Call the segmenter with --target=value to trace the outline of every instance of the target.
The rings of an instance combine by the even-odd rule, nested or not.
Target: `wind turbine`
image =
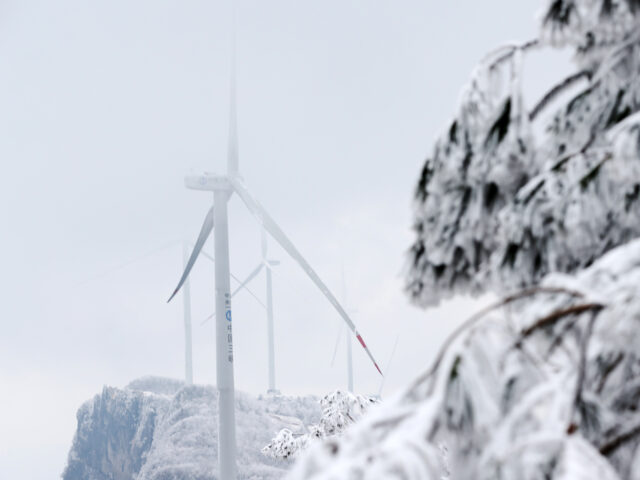
[[[184,284],[207,239],[214,228],[215,264],[216,342],[216,363],[219,410],[219,434],[218,438],[219,454],[219,476],[221,480],[236,480],[236,445],[235,422],[232,318],[230,284],[228,221],[227,204],[234,192],[238,196],[263,227],[300,266],[333,306],[356,337],[380,374],[383,374],[354,324],[340,303],[289,239],[266,211],[250,193],[246,187],[239,173],[236,96],[235,61],[235,46],[232,57],[230,100],[230,119],[226,175],[214,175],[186,176],[184,185],[190,189],[213,192],[213,204],[206,216],[196,243],[180,280],[169,301],[174,297]]]
[[[184,336],[185,346],[184,350],[185,360],[185,385],[193,385],[192,339],[191,308],[190,286],[187,279],[183,287],[183,308]],[[107,270],[88,279],[83,281],[79,285],[94,281],[135,264],[140,261],[158,253],[164,250],[172,248],[182,243],[183,259],[184,267],[187,264],[189,252],[189,244],[185,241],[175,240],[166,244],[161,247],[147,252],[131,260],[129,260],[113,268]]]
[[[191,305],[190,284],[188,277],[182,286],[183,306],[184,329],[185,335],[185,381],[186,385],[193,385],[192,337]],[[248,288],[247,283],[251,280],[251,276],[243,281],[231,273],[230,276],[240,284],[232,294],[232,297],[241,290],[247,291],[263,308],[267,308],[265,304]],[[190,244],[183,240],[183,269],[187,268],[189,258]],[[203,256],[215,264],[215,259],[205,251],[200,251]]]
[[[253,295],[260,304],[265,310],[267,314],[268,366],[268,394],[280,394],[275,385],[275,359],[274,336],[273,304],[272,295],[272,268],[280,263],[278,260],[268,260],[267,255],[268,247],[266,233],[263,227],[262,232],[261,243],[262,261],[236,289],[231,295],[231,299],[243,288]],[[261,272],[264,267],[266,267],[266,305],[256,297],[246,285]],[[203,324],[209,320],[215,318],[216,314],[215,312],[204,320]]]
[[[353,364],[352,355],[352,347],[351,338],[346,331],[346,359],[347,381],[347,391],[353,394],[354,388]],[[341,338],[346,329],[346,326],[342,325],[337,336],[331,363],[333,367]],[[347,290],[344,269],[344,265],[342,265],[342,297],[344,306],[348,305],[347,300]],[[357,311],[349,309],[348,311],[352,314],[357,313]]]
[[[275,351],[274,328],[273,310],[272,289],[272,267],[280,263],[272,260],[268,260],[267,255],[268,248],[267,237],[264,226],[261,233],[261,241],[262,265],[267,267],[266,272],[267,323],[268,357],[268,393],[277,394],[280,392],[276,389],[275,378]]]
[[[186,385],[192,385],[193,383],[192,341],[191,306],[190,283],[188,278],[184,283],[182,292],[183,300],[183,311],[185,338],[185,381]],[[189,257],[189,247],[187,242],[183,242],[183,257],[184,269],[187,266]]]
[[[347,355],[347,375],[348,391],[353,393],[354,389],[353,370],[352,347],[351,338],[348,334],[346,337]],[[343,300],[344,304],[347,305],[347,291],[345,275],[344,270],[344,265],[342,265],[342,278]]]
[[[392,350],[391,354],[387,362],[387,364],[385,370],[387,372],[387,376],[395,354],[399,339],[400,333],[397,333],[395,341]],[[387,377],[382,377],[381,381],[377,395],[378,398],[381,398],[382,393],[384,386],[386,378]]]

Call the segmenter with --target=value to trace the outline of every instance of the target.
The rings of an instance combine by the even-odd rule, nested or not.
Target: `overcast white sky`
[[[211,200],[207,194],[185,190],[182,177],[191,171],[223,171],[226,152],[231,1],[121,0],[0,0],[0,265],[1,319],[0,350],[0,478],[43,480],[61,475],[76,425],[75,410],[105,385],[123,386],[142,374],[183,377],[182,303],[165,303],[180,275],[181,246],[163,247],[184,237],[195,239]],[[410,306],[401,289],[404,254],[411,242],[411,195],[422,163],[435,136],[452,115],[460,89],[483,53],[502,44],[535,36],[537,1],[489,0],[322,0],[239,0],[238,53],[240,164],[246,183],[332,289],[339,293],[344,264],[350,305],[357,325],[384,368],[398,333],[399,347],[389,371],[384,393],[388,396],[424,369],[447,332],[477,307],[471,300],[457,299],[436,310],[423,311]],[[344,342],[335,366],[329,365],[341,321],[309,280],[274,242],[270,242],[272,257],[282,261],[274,278],[278,388],[285,394],[322,393],[345,385]],[[239,294],[234,303],[235,375],[237,389],[260,394],[267,389],[265,313],[249,295]],[[213,267],[201,259],[192,275],[196,383],[215,382],[213,324],[199,324],[213,309]],[[237,276],[245,277],[260,260],[259,227],[237,198],[230,202],[231,269]],[[356,390],[363,393],[377,393],[380,378],[358,346],[354,345]],[[529,89],[539,94],[557,73],[557,64],[540,63]],[[264,276],[253,281],[251,289],[264,299]]]

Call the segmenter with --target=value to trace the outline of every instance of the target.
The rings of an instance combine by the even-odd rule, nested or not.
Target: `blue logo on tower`
[[[232,321],[232,317],[231,310],[227,310],[226,315],[226,317],[227,321],[231,322]]]

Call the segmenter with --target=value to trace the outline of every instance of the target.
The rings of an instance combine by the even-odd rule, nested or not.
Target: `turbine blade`
[[[237,103],[236,80],[236,34],[235,17],[233,31],[230,73],[230,91],[229,114],[229,129],[228,148],[227,169],[229,175],[237,174],[239,167],[239,153],[238,138],[237,115]]]
[[[201,255],[215,264],[215,258],[205,250],[202,250],[200,253]]]
[[[245,204],[250,211],[258,220],[272,237],[278,242],[301,267],[333,306],[356,337],[362,346],[381,376],[382,372],[355,325],[340,303],[308,263],[289,239],[261,205],[254,199],[248,191],[243,182],[237,177],[229,177],[229,179],[235,191]]]
[[[234,280],[239,284],[243,284],[245,290],[254,297],[259,304],[266,308],[264,304],[256,295],[253,291],[246,286],[247,281],[243,282],[236,276],[232,273],[230,273],[230,277]],[[215,258],[204,250],[200,251],[200,255],[201,255],[215,264]],[[268,269],[271,266],[266,265]],[[238,292],[236,291],[231,296]],[[262,268],[263,264],[259,267]]]
[[[389,370],[393,359],[395,354],[398,343],[400,333],[397,333],[393,348],[389,359],[387,363],[386,368],[387,374],[389,374]],[[385,383],[386,377],[383,377],[379,388],[378,395],[381,398],[382,391]]]
[[[261,233],[261,250],[262,258],[265,263],[267,262],[267,257],[268,245],[267,240],[266,233],[264,228],[262,228]]]
[[[256,294],[251,291],[247,286],[250,281],[258,275],[264,266],[264,263],[260,263],[250,274],[231,294],[232,299],[237,293],[243,289],[245,290],[265,309],[267,308],[265,304],[258,298]],[[215,312],[209,316],[202,321],[200,325],[204,325],[208,321],[212,319],[216,316]]]
[[[79,286],[95,281],[120,270],[128,267],[138,262],[164,250],[174,246],[180,243],[180,240],[175,240],[157,248],[149,251],[135,258],[122,263],[83,280],[75,284],[74,286]]]
[[[244,288],[246,288],[246,285],[254,278],[259,274],[264,266],[264,263],[260,263],[249,275],[232,293],[232,298],[237,293]],[[256,298],[264,307],[264,304]],[[249,291],[248,288],[247,291]]]
[[[202,249],[214,226],[214,214],[213,207],[211,207],[206,216],[193,250],[180,280],[178,284],[167,303],[169,303],[179,291],[186,280]]]
[[[200,325],[204,325],[210,320],[216,317],[216,313],[214,312],[202,321]]]
[[[337,353],[338,348],[342,335],[344,327],[341,327],[337,336],[335,345],[332,357],[331,363],[331,367],[333,367]]]

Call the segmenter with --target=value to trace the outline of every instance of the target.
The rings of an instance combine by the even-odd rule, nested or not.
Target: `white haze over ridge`
[[[210,203],[209,195],[185,190],[182,177],[190,171],[223,171],[226,152],[230,2],[113,1],[109,2],[6,0],[0,4],[0,221],[1,290],[0,381],[0,478],[48,479],[61,474],[75,428],[75,410],[105,384],[121,386],[146,373],[180,378],[183,374],[182,299],[164,304],[181,274],[181,247],[161,248],[185,236],[194,239]],[[398,331],[401,339],[384,388],[387,395],[424,369],[442,339],[476,304],[460,298],[429,312],[412,308],[402,292],[403,252],[410,246],[411,194],[431,142],[453,113],[458,93],[477,61],[488,51],[508,40],[527,40],[537,31],[531,13],[537,2],[487,1],[330,1],[314,2],[241,0],[238,48],[240,167],[247,184],[330,287],[339,295],[344,263],[350,306],[358,311],[354,318],[381,365],[385,367]],[[333,368],[329,364],[341,320],[297,266],[271,241],[272,256],[282,261],[274,277],[277,385],[286,394],[324,393],[346,384],[343,347]],[[239,294],[234,303],[237,388],[254,394],[266,391],[266,323],[263,311],[249,295]],[[212,324],[198,325],[213,309],[213,268],[202,258],[192,273],[195,382],[215,382]],[[258,226],[236,197],[230,202],[231,271],[245,277],[260,259]],[[376,393],[380,379],[364,354],[354,345],[355,382],[358,393]],[[532,102],[557,75],[560,62],[553,58],[530,86]],[[250,287],[264,299],[264,280],[261,276]],[[124,268],[114,268],[149,252],[156,252]]]

